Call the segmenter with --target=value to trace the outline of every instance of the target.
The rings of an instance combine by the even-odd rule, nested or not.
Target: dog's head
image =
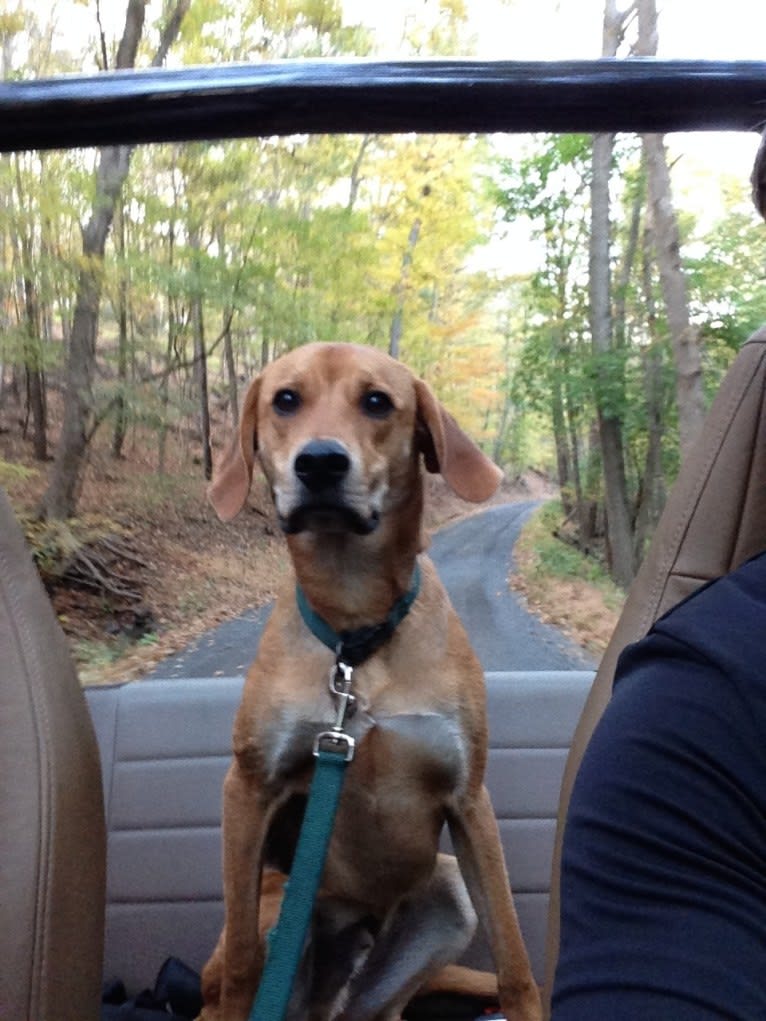
[[[469,439],[423,381],[416,378],[405,366],[376,349],[344,344],[313,344],[298,348],[268,365],[250,386],[244,402],[239,433],[225,453],[208,494],[221,519],[230,520],[242,509],[249,491],[256,452],[272,490],[281,527],[289,534],[304,531],[350,531],[363,535],[374,531],[387,511],[402,504],[411,494],[413,477],[418,473],[421,453],[428,471],[440,473],[460,498],[481,503],[494,492],[503,473]]]

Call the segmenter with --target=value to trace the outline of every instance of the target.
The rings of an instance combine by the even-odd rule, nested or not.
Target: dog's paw
[[[500,994],[501,1008],[506,1021],[542,1021],[543,1017],[542,1003],[539,988],[533,983],[521,989],[516,988],[510,995],[504,995],[502,989]]]

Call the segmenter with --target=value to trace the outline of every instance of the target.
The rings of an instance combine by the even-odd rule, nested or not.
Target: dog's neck
[[[396,602],[410,589],[417,555],[423,547],[419,508],[412,506],[406,521],[399,515],[384,515],[376,531],[366,536],[345,533],[316,533],[308,531],[286,537],[297,581],[311,607],[337,632],[351,630],[381,622]]]

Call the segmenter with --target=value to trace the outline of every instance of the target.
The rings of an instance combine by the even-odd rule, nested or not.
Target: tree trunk
[[[165,370],[160,381],[160,398],[162,410],[158,444],[158,473],[161,477],[165,476],[167,465],[167,437],[169,429],[168,421],[169,389],[170,378],[176,340],[176,319],[173,295],[168,292],[168,315],[167,338],[165,361]],[[172,230],[171,233],[171,248],[170,263],[172,266]]]
[[[349,185],[349,196],[346,208],[346,212],[350,214],[353,210],[357,199],[362,179],[361,174],[362,163],[367,149],[372,140],[373,136],[366,133],[361,139],[359,148],[351,170]]]
[[[106,240],[111,226],[116,201],[129,168],[130,150],[125,146],[102,148],[96,178],[96,198],[90,220],[83,231],[83,259],[78,281],[66,377],[64,420],[49,484],[43,497],[42,516],[61,520],[75,513],[78,489],[94,411],[92,385],[95,366],[96,344],[103,276],[103,263]]]
[[[584,494],[580,461],[580,443],[578,431],[578,415],[575,402],[572,398],[571,394],[567,393],[566,408],[567,425],[569,434],[569,447],[571,459],[571,468],[574,497],[578,526],[578,536],[580,549],[587,554],[589,545],[588,532],[587,508]]]
[[[33,448],[35,459],[46,462],[48,456],[47,443],[47,408],[42,346],[41,316],[35,269],[33,262],[33,244],[31,236],[27,233],[29,216],[25,206],[19,160],[17,156],[15,163],[18,210],[23,214],[24,225],[18,236],[17,258],[20,264],[24,299],[24,339],[23,352],[26,388],[27,417],[31,413],[33,428]],[[26,438],[26,421],[24,432]]]
[[[552,382],[552,401],[551,405],[553,429],[557,463],[557,472],[562,506],[564,513],[568,516],[574,510],[572,488],[571,456],[569,448],[563,392],[563,387],[558,377],[555,373]],[[562,344],[559,336],[553,340],[558,348]],[[554,357],[557,364],[560,360],[559,352],[555,350]]]
[[[28,239],[22,238],[22,246],[25,269],[23,282],[26,326],[24,349],[28,407],[31,413],[33,425],[33,449],[35,458],[40,461],[47,461],[47,409],[40,329],[40,312],[37,291],[31,269]]]
[[[676,369],[676,394],[678,413],[680,450],[682,459],[686,456],[701,430],[705,415],[699,330],[690,320],[686,279],[681,265],[679,228],[672,200],[670,176],[662,137],[657,135],[645,135],[643,141],[648,176],[651,216],[657,262]]]
[[[240,280],[238,276],[231,298],[231,306],[223,310],[222,332],[224,349],[224,360],[226,368],[226,379],[232,429],[236,431],[239,425],[238,388],[237,383],[236,365],[231,328]],[[217,242],[223,270],[225,266],[225,238],[223,226],[220,226],[217,233]],[[244,268],[244,260],[241,267]]]
[[[192,319],[194,339],[194,349],[198,370],[198,392],[200,404],[200,424],[204,477],[209,481],[212,477],[213,468],[210,429],[207,360],[205,345],[203,313],[201,297],[196,297],[192,310]]]
[[[609,356],[614,348],[611,312],[610,250],[611,242],[609,184],[613,151],[613,135],[601,134],[593,138],[591,193],[591,225],[589,263],[590,326],[597,373],[595,393],[603,467],[610,572],[616,583],[626,588],[633,579],[635,572],[632,535],[624,460],[621,412],[616,399],[613,361]],[[622,18],[617,12],[614,0],[607,0],[604,18],[604,56],[614,56],[619,42]]]
[[[199,416],[204,476],[206,480],[211,480],[213,467],[210,428],[207,358],[204,327],[204,316],[202,286],[200,280],[200,262],[201,246],[199,228],[195,226],[189,230],[189,241],[194,257],[194,284],[190,300],[191,319],[193,340],[194,366],[193,376],[196,383],[199,402]]]
[[[681,264],[679,227],[673,203],[671,183],[663,137],[655,134],[641,137],[647,172],[650,209],[657,263],[659,270],[668,327],[670,332],[676,371],[676,395],[679,424],[679,440],[682,459],[686,456],[701,430],[705,415],[699,331],[690,318],[686,280]],[[638,56],[655,56],[657,49],[657,19],[656,0],[638,0],[639,37]]]
[[[662,444],[665,430],[663,421],[664,395],[661,348],[656,322],[656,314],[653,285],[651,277],[651,253],[653,248],[650,229],[646,227],[643,248],[642,283],[650,343],[642,353],[644,372],[644,385],[647,427],[647,446],[644,464],[640,498],[637,508],[634,541],[636,561],[640,562],[651,534],[660,516],[665,500],[665,483],[662,459]]]
[[[125,394],[128,378],[128,291],[127,270],[125,262],[125,254],[126,250],[125,235],[124,208],[119,208],[118,228],[115,233],[117,248],[120,259],[120,275],[117,291],[118,351],[118,392],[115,399],[115,419],[112,443],[112,457],[116,460],[121,460],[127,425],[127,404]]]
[[[235,360],[232,340],[230,319],[227,311],[224,311],[224,356],[226,365],[228,392],[232,429],[237,430],[239,423],[238,392]]]
[[[90,218],[82,233],[83,255],[77,287],[66,374],[64,419],[48,486],[43,496],[40,514],[46,518],[60,519],[72,516],[75,512],[79,486],[94,416],[93,381],[106,241],[110,230],[116,205],[129,170],[132,149],[126,145],[101,148],[96,173],[96,192]],[[116,68],[121,69],[133,67],[144,23],[146,0],[128,0],[125,24],[116,59]],[[161,62],[179,29],[190,0],[180,0],[165,27],[154,63]]]
[[[418,216],[414,221],[409,233],[407,243],[402,259],[400,277],[395,289],[396,299],[396,305],[389,333],[389,354],[394,358],[399,358],[400,350],[400,343],[403,330],[403,316],[407,282],[415,248],[418,242],[421,226],[421,220]]]

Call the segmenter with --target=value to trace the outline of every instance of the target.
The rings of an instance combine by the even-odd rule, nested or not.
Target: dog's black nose
[[[295,459],[294,468],[296,474],[309,491],[316,492],[337,486],[347,475],[351,464],[349,456],[344,447],[337,441],[318,439],[307,443]]]

